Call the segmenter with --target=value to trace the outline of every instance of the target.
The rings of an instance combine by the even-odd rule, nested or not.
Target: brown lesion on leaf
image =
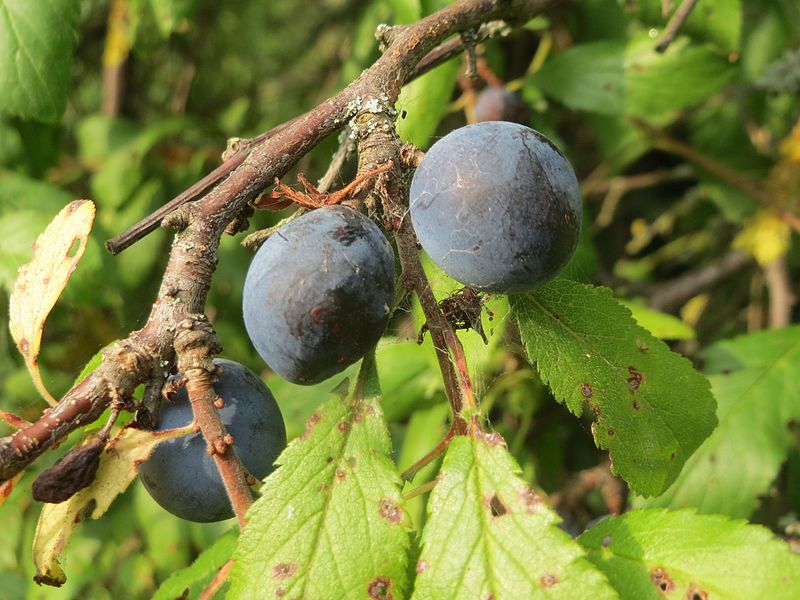
[[[629,366],[628,369],[629,376],[627,379],[627,381],[630,393],[633,394],[636,392],[644,381],[644,376],[639,370],[632,366]]]
[[[342,421],[337,424],[337,429],[341,432],[347,432],[350,428],[350,423],[346,421]]]
[[[580,390],[582,395],[585,399],[589,399],[593,397],[593,386],[589,383],[580,383]]]
[[[549,588],[553,586],[558,583],[557,577],[553,574],[546,574],[540,577],[540,583],[543,588]]]
[[[298,566],[296,562],[285,562],[276,564],[273,568],[273,577],[277,579],[286,579],[292,576],[297,572]]]
[[[491,513],[492,517],[501,517],[508,513],[508,509],[496,493],[486,500],[485,504],[489,509]]]
[[[542,504],[543,502],[542,498],[528,486],[524,486],[520,492],[520,496],[529,513],[535,513]]]
[[[656,567],[651,571],[650,576],[651,581],[654,583],[663,596],[670,593],[675,590],[675,583],[669,576],[664,569],[660,567]]]
[[[377,600],[392,600],[393,596],[391,592],[392,582],[388,577],[383,576],[379,576],[369,583],[367,590],[370,598]]]
[[[305,429],[303,433],[297,438],[300,440],[304,440],[308,438],[312,431],[315,425],[317,425],[321,420],[321,414],[314,412],[305,423]]]
[[[392,500],[388,498],[383,498],[379,504],[379,515],[391,523],[399,523],[402,517],[402,512],[399,506]]]
[[[416,568],[416,573],[419,574],[423,573],[428,570],[428,569],[430,565],[429,561],[428,561],[424,559],[420,559],[417,563]]]
[[[709,597],[708,592],[702,589],[695,584],[691,584],[687,590],[686,596],[686,600],[708,600]]]

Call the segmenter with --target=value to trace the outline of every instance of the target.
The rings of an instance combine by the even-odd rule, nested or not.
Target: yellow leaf
[[[37,361],[45,321],[81,258],[85,249],[95,214],[94,204],[87,200],[78,200],[70,203],[58,214],[39,237],[34,245],[34,253],[30,262],[20,268],[10,299],[9,314],[9,329],[24,359],[37,390],[53,406],[56,402],[43,384]]]
[[[90,518],[97,519],[104,514],[114,499],[126,490],[137,474],[137,465],[146,459],[159,442],[192,433],[192,424],[185,427],[157,432],[144,431],[128,427],[121,430],[115,439],[109,442],[102,454],[94,482],[64,502],[57,504],[46,503],[41,511],[33,543],[34,562],[37,569],[35,579],[38,583],[59,586],[67,580],[58,560],[84,512],[91,507]]]
[[[736,237],[733,242],[733,247],[752,254],[760,265],[764,266],[787,252],[789,247],[791,230],[788,224],[772,211],[767,209],[761,209],[754,217],[750,219],[745,227]]]

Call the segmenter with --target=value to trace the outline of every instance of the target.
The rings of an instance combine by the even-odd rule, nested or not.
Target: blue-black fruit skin
[[[370,219],[349,207],[333,206],[314,210],[285,225],[269,238],[255,255],[246,278],[243,295],[243,316],[248,335],[262,358],[271,369],[290,382],[302,384],[317,383],[341,371],[359,359],[378,342],[387,325],[395,291],[394,257],[387,239]]]
[[[531,290],[550,280],[567,264],[577,245],[582,209],[578,183],[571,165],[554,144],[543,135],[523,125],[498,121],[477,123],[453,131],[435,143],[425,155],[412,180],[410,191],[410,215],[420,244],[434,262],[454,279],[475,289],[497,293],[517,293]]]
[[[139,465],[139,476],[151,496],[164,508],[182,519],[198,522],[212,522],[232,518],[233,512],[227,494],[213,458],[208,455],[202,433],[194,433],[158,444],[148,460]],[[234,447],[245,468],[258,479],[263,479],[273,470],[275,461],[286,445],[286,433],[282,416],[274,397],[264,383],[251,371],[239,363],[217,358],[214,363],[223,367],[223,375],[214,385],[215,392],[224,400],[224,407],[218,410],[226,430],[234,437]],[[185,426],[193,420],[192,411],[186,390],[182,387],[171,401],[163,403],[157,429],[162,430]]]

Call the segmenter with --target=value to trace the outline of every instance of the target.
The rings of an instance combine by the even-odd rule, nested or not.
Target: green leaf
[[[800,390],[795,381],[800,368],[800,325],[776,330],[759,332],[716,344],[708,349],[706,367],[718,405],[719,426],[690,459],[674,485],[662,496],[645,502],[645,506],[695,507],[702,513],[720,513],[735,517],[748,517],[758,505],[758,496],[767,492],[790,448],[797,444],[791,434],[790,423],[800,421]]]
[[[65,108],[72,60],[72,54],[76,39],[75,31],[80,13],[80,4],[78,0],[53,0],[49,2],[39,2],[27,0],[0,0],[0,110],[23,118],[53,123],[59,121]]]
[[[560,518],[519,477],[519,468],[497,433],[472,437],[458,436],[451,441],[428,506],[429,518],[422,535],[422,551],[416,567],[417,576],[412,600],[426,600],[492,598],[503,600],[547,598],[617,598],[602,575],[590,566],[578,544],[556,526]]]
[[[282,596],[309,600],[335,598],[405,598],[408,585],[406,566],[409,537],[406,529],[407,519],[402,503],[399,474],[389,458],[391,445],[380,407],[374,377],[368,376],[372,361],[366,361],[350,399],[334,398],[322,406],[308,421],[306,432],[290,444],[277,461],[279,468],[267,478],[261,491],[262,495],[248,512],[248,522],[235,553],[230,598],[271,598]]]
[[[577,415],[581,414],[584,403],[594,412],[596,420],[591,429],[598,447],[609,450],[615,471],[642,495],[655,495],[664,491],[677,478],[682,466],[716,425],[715,404],[706,379],[695,371],[688,360],[670,351],[667,346],[633,321],[628,310],[615,301],[607,288],[587,286],[559,278],[529,294],[512,297],[512,306],[528,356],[536,364],[542,378],[551,388],[556,398]]]
[[[570,108],[603,114],[633,116],[664,124],[670,121],[677,110],[702,102],[720,88],[735,73],[735,68],[708,46],[690,46],[677,41],[663,54],[655,51],[653,40],[646,37],[626,43],[601,41],[575,46],[551,59],[532,77],[531,82]]]
[[[393,13],[393,22],[397,24],[411,23],[419,19],[422,15],[421,0],[385,0],[385,4],[389,6]]]
[[[800,596],[800,556],[792,553],[786,543],[776,538],[765,528],[715,515],[711,516],[699,515],[690,510],[670,511],[656,509],[630,512],[620,517],[609,517],[581,535],[579,540],[589,551],[589,559],[604,572],[623,600],[641,600],[718,598],[729,600],[750,600],[761,598],[794,600]]]
[[[459,61],[448,61],[403,87],[397,102],[397,108],[400,113],[397,122],[397,133],[403,141],[412,143],[421,148],[426,148],[432,144],[432,137],[448,108],[460,66]]]
[[[172,600],[183,597],[188,598],[197,598],[216,573],[231,557],[234,551],[238,537],[238,529],[234,528],[218,539],[201,553],[190,566],[175,572],[161,584],[153,597],[153,600]]]
[[[630,310],[633,317],[640,326],[649,331],[655,336],[661,339],[678,340],[686,340],[695,338],[695,333],[694,329],[678,318],[674,316],[648,307],[644,304],[638,301],[619,300],[621,304]]]

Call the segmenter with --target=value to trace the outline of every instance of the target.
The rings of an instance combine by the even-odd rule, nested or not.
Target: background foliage
[[[702,0],[666,54],[651,50],[665,23],[660,0],[574,0],[482,49],[490,70],[525,100],[532,125],[556,141],[575,166],[583,187],[586,215],[579,251],[562,279],[533,297],[511,299],[516,318],[535,306],[569,306],[570,290],[585,283],[608,285],[644,328],[683,354],[709,376],[720,426],[690,459],[672,487],[658,498],[630,498],[633,506],[695,508],[700,512],[748,519],[792,540],[800,539],[800,400],[794,375],[800,368],[798,309],[774,313],[781,292],[799,293],[797,240],[784,214],[799,214],[800,170],[800,7],[790,0]],[[142,324],[153,298],[171,239],[160,230],[117,257],[108,256],[101,244],[216,167],[228,137],[251,137],[316,105],[351,80],[378,55],[373,33],[378,22],[410,22],[446,3],[439,0],[322,0],[313,7],[295,0],[272,3],[190,0],[60,0],[51,3],[0,0],[0,302],[6,306],[18,267],[31,257],[31,244],[56,213],[73,198],[93,198],[98,217],[83,259],[47,324],[40,359],[48,389],[60,396],[100,348]],[[541,353],[554,323],[531,317],[516,325],[503,298],[488,301],[493,317],[484,316],[489,346],[472,331],[462,335],[484,414],[506,441],[519,468],[472,439],[460,440],[443,463],[444,472],[471,478],[470,456],[497,462],[498,486],[516,486],[518,477],[553,499],[569,533],[579,534],[589,522],[627,500],[624,487],[607,482],[580,494],[581,474],[607,460],[592,441],[591,420],[568,377],[584,377],[558,356]],[[0,598],[135,598],[174,597],[189,586],[195,595],[233,551],[231,523],[200,525],[180,521],[156,506],[137,482],[116,501],[101,520],[85,522],[74,534],[67,557],[68,585],[58,590],[34,586],[30,550],[40,505],[30,499],[30,482],[61,453],[56,450],[33,466],[0,511]],[[449,414],[430,341],[415,345],[422,313],[414,303],[394,320],[376,358],[390,440],[378,426],[351,440],[395,459],[401,471],[430,449],[446,430]],[[250,256],[237,239],[225,237],[207,309],[227,356],[263,374],[282,407],[290,439],[302,434],[308,418],[344,377],[312,387],[296,387],[269,375],[247,340],[241,318],[241,289]],[[399,132],[424,149],[438,136],[472,118],[475,91],[455,59],[408,86],[401,95]],[[689,513],[654,510],[607,520],[580,539],[613,584],[621,572],[615,552],[645,557],[659,549],[603,545],[604,536],[641,528],[645,515],[659,526],[676,527]],[[43,406],[2,320],[0,324],[0,396],[3,408],[34,420]],[[602,290],[575,308],[570,328],[581,332],[581,318],[610,336],[595,345],[624,369],[627,358],[612,336],[628,326],[627,313]],[[706,424],[669,421],[677,429],[657,439],[661,459],[668,460],[671,445],[695,449],[714,421],[710,414]],[[699,536],[761,536],[718,515],[685,525]],[[740,254],[746,255],[710,286],[696,286],[675,298],[685,278]],[[427,518],[441,519],[436,488],[426,517],[427,493],[407,500],[408,526],[420,531]],[[296,170],[320,177],[337,143],[332,138],[301,161]],[[660,379],[676,377],[663,344],[642,330]],[[652,449],[625,448],[615,464],[638,474],[647,469],[635,460]],[[675,390],[690,402],[709,387],[701,377]],[[439,299],[458,286],[428,266]],[[118,69],[125,89],[117,109],[107,105]],[[413,551],[428,556],[448,549],[415,541]],[[423,470],[405,492],[435,476],[436,464]],[[655,493],[661,484],[627,479],[640,492]],[[589,364],[587,375],[614,386],[611,376]],[[269,226],[284,215],[258,215],[253,227]],[[387,530],[387,545],[405,551],[404,543]],[[727,557],[751,565],[759,557]],[[387,468],[382,457],[375,460],[376,473]],[[682,570],[682,558],[663,557]],[[429,531],[452,525],[439,519]]]

